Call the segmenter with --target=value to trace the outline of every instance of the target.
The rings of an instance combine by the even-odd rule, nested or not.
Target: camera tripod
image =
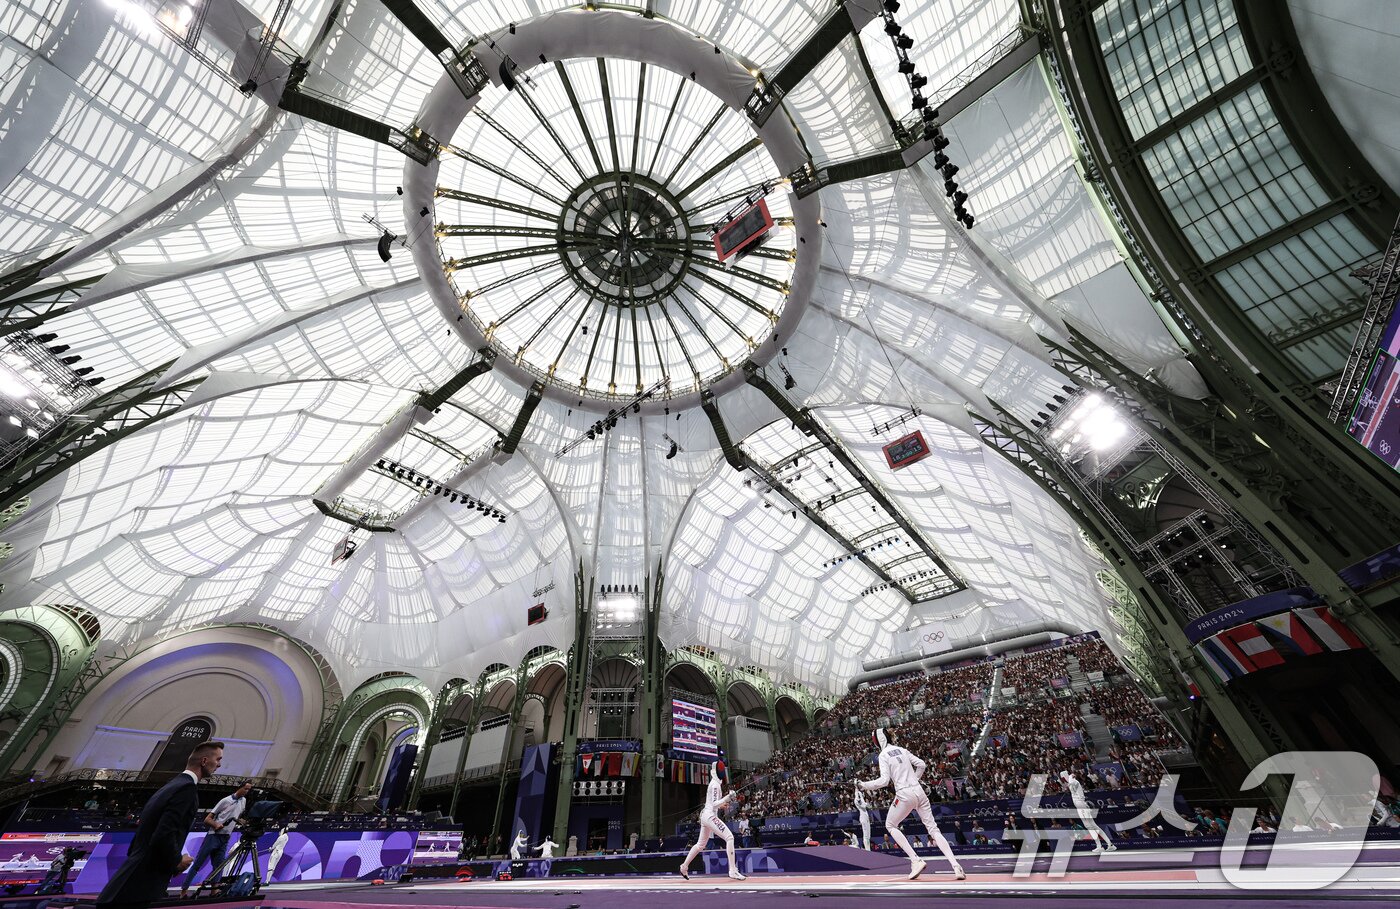
[[[262,875],[258,859],[257,842],[266,831],[266,827],[249,825],[243,828],[238,842],[231,853],[201,882],[195,892],[195,898],[218,896],[246,898],[254,896],[261,890]],[[251,863],[251,880],[239,872],[246,861]]]

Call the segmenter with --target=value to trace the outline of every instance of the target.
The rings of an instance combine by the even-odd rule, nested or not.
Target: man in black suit
[[[183,845],[197,814],[197,783],[213,775],[222,762],[223,743],[206,741],[195,746],[187,762],[186,769],[169,782],[147,801],[140,814],[140,820],[126,859],[104,887],[97,900],[97,906],[103,909],[143,909],[155,900],[166,898],[171,878],[190,866],[192,858],[183,852]]]

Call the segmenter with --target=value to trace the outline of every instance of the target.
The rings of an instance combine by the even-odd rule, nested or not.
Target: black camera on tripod
[[[244,828],[244,836],[255,837],[267,831],[279,818],[287,812],[288,804],[280,800],[265,799],[252,802],[240,820]]]

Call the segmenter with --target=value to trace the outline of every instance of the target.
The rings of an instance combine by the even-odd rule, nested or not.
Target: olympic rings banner
[[[942,622],[934,622],[918,626],[902,634],[897,652],[917,651],[924,655],[946,652],[952,649],[951,636]]]

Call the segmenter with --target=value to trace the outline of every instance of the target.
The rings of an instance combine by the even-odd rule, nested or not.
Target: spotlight
[[[936,168],[941,168],[947,164],[950,163],[948,157],[941,151],[935,153],[933,161]]]
[[[391,244],[398,238],[386,229],[379,239],[377,245],[378,254],[382,261],[387,262],[391,260]]]
[[[927,77],[919,73],[915,73],[910,77],[909,82],[912,89],[917,90],[923,87],[927,84]]]
[[[946,136],[940,130],[933,135],[933,147],[939,151],[946,148],[950,143]]]
[[[85,376],[93,372],[93,367],[82,367],[74,371],[77,376]]]
[[[911,49],[914,43],[913,39],[906,34],[901,34],[895,41],[896,46],[901,49],[906,50]]]
[[[940,168],[940,171],[946,180],[951,180],[959,171],[959,167],[955,164],[949,163]]]
[[[900,4],[899,0],[884,0],[883,5],[883,9],[888,13],[892,15],[896,14],[900,8]]]
[[[672,441],[669,449],[664,458],[668,460],[675,458],[678,452],[678,445],[676,442]]]
[[[914,64],[910,61],[904,60],[898,64],[898,71],[902,74],[908,75],[914,72],[915,68]]]
[[[61,358],[61,362],[66,365],[71,365],[75,364],[81,360],[81,356],[75,355]]]
[[[950,179],[944,182],[945,195],[951,197],[954,193],[958,191],[958,184]]]
[[[47,343],[56,339],[57,337],[56,333],[46,333],[35,336],[35,340],[39,343]]]
[[[49,352],[56,356],[70,349],[70,345],[63,344],[61,345],[56,345],[48,348]]]
[[[884,29],[887,35],[893,36],[897,36],[901,34],[901,29],[898,23],[892,19],[887,19],[884,26]]]
[[[424,217],[429,214],[430,210],[427,206],[423,206],[419,211],[420,217]]]
[[[928,103],[926,98],[921,93],[915,92],[912,97],[911,102],[913,109],[918,110],[925,109]]]
[[[966,193],[960,190],[954,193],[953,198],[955,205],[960,206],[966,201],[968,197]]]
[[[790,391],[796,387],[795,379],[788,373],[785,378],[785,388]]]

